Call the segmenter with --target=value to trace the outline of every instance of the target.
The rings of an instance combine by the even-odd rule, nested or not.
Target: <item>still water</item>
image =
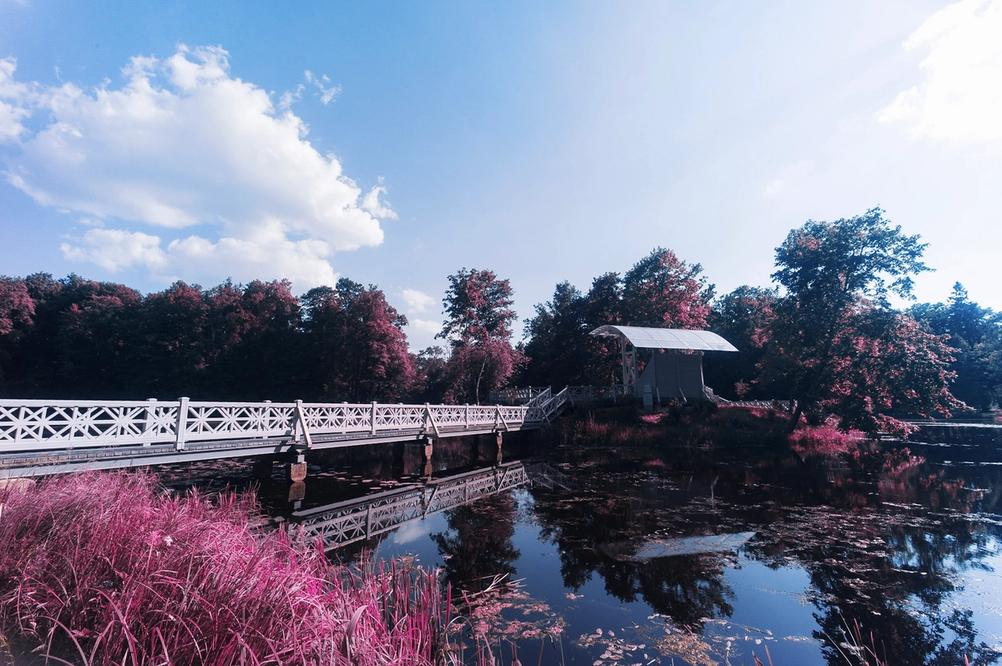
[[[340,527],[326,534],[332,546],[345,539],[333,555],[351,561],[369,550],[376,558],[415,557],[424,566],[441,567],[455,588],[476,591],[503,574],[496,635],[508,662],[515,642],[521,663],[612,664],[753,664],[755,657],[779,665],[860,663],[853,650],[869,648],[893,664],[996,663],[1002,649],[1002,455],[993,443],[909,442],[907,452],[894,443],[833,457],[769,448],[680,448],[669,442],[657,446],[601,448],[569,447],[510,436],[499,468],[493,442],[457,440],[436,445],[433,469],[425,469],[419,449],[402,445],[378,456],[362,449],[326,455],[311,462],[305,497],[292,504],[278,475],[257,490],[270,513],[288,519],[341,516]],[[199,470],[195,483],[249,485],[249,465],[236,463],[222,471],[216,463]],[[178,484],[191,482],[189,470],[165,473]],[[342,528],[353,520],[363,531]]]

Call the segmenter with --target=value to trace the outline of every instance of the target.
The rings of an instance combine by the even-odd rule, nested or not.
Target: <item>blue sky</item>
[[[226,278],[292,277],[299,291],[341,275],[380,285],[413,322],[409,333],[416,347],[431,342],[447,274],[463,266],[488,267],[511,279],[523,318],[564,278],[584,289],[599,272],[625,269],[656,245],[671,247],[684,259],[700,262],[719,291],[768,282],[775,246],[803,220],[849,216],[879,204],[892,220],[929,241],[928,261],[937,271],[918,281],[919,298],[939,301],[959,279],[978,301],[1002,309],[999,283],[1002,234],[1002,0],[966,2],[575,3],[316,3],[64,3],[0,1],[0,273],[76,272],[153,291],[178,278],[210,285]]]

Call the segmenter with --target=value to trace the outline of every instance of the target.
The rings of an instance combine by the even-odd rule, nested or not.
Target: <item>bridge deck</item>
[[[234,457],[257,456],[375,444],[534,429],[544,425],[560,405],[486,406],[320,403],[215,403],[190,401],[184,398],[177,401],[86,401],[0,400],[0,479],[99,469],[108,469]]]

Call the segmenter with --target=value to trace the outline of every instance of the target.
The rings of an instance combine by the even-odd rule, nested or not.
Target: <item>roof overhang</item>
[[[706,330],[657,328],[613,325],[602,325],[589,333],[594,336],[616,337],[626,340],[636,348],[675,350],[710,351],[737,352],[737,348],[717,334]]]

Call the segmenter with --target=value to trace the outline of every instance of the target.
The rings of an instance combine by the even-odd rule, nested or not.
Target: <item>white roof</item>
[[[613,325],[603,325],[591,331],[591,335],[600,336],[612,336],[625,338],[636,348],[735,352],[739,351],[722,337],[710,331],[702,330],[655,328]]]

